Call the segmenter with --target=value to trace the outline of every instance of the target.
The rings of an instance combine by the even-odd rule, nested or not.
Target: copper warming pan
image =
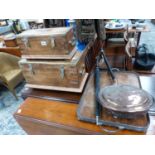
[[[145,91],[136,87],[127,85],[123,85],[119,84],[120,85],[115,84],[114,85],[108,86],[105,87],[100,89],[98,97],[98,102],[105,108],[109,110],[116,116],[122,117],[126,117],[127,116],[129,118],[135,117],[137,115],[147,113],[151,106],[153,102],[153,99],[151,95],[150,95]]]
[[[114,83],[113,85],[107,86],[99,89],[99,91],[97,95],[97,100],[102,106],[104,108],[111,111],[115,116],[124,117],[132,118],[136,116],[138,114],[143,114],[147,113],[153,103],[153,99],[151,95],[145,91],[143,90],[130,85],[117,84],[117,79],[116,79],[112,70],[105,56],[103,51],[101,51],[102,57],[104,60],[106,64],[108,70]]]

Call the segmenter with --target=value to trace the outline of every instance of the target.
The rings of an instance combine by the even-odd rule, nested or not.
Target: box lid
[[[51,36],[51,37],[58,36],[63,36],[73,28],[71,27],[61,27],[57,28],[49,28],[39,29],[35,29],[27,30],[18,35],[17,34],[17,38],[30,37],[36,37]]]
[[[75,50],[76,50],[75,55],[71,58],[73,59],[67,60],[34,60],[30,59],[32,60],[24,59],[24,58],[19,61],[19,64],[45,64],[49,65],[47,64],[52,65],[65,65],[70,66],[68,65],[73,66],[75,66],[79,61],[82,56],[82,55],[87,53],[88,46],[82,51],[80,51],[75,47],[74,51]]]

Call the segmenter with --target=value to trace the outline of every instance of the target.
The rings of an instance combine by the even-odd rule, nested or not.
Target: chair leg
[[[15,89],[11,87],[6,83],[2,83],[2,84],[10,90],[8,91],[12,91],[11,92],[16,99],[17,101],[18,99],[18,98],[16,94]]]
[[[8,87],[8,88],[14,96],[16,99],[17,101],[18,99],[18,98],[16,94],[15,89]]]

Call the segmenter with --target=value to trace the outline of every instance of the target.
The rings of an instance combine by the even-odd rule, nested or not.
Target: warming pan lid
[[[98,97],[99,103],[104,107],[110,110],[116,111],[119,112],[124,112],[135,113],[144,112],[148,111],[153,102],[153,100],[152,96],[147,93],[147,92],[143,90],[132,86],[127,85],[123,85],[119,84],[121,85],[115,85],[107,86],[103,88],[100,89]]]

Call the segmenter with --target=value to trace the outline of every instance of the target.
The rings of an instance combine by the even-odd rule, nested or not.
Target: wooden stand
[[[82,92],[88,76],[88,73],[86,73],[83,79],[79,88],[69,88],[65,87],[51,86],[40,85],[30,84],[26,84],[26,87],[33,88],[41,89],[50,90],[62,91],[71,92],[81,93]]]

